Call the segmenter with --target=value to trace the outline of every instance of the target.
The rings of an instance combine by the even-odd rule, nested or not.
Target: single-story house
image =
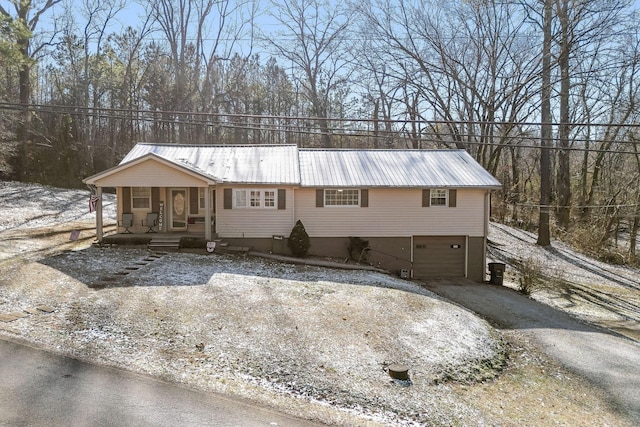
[[[219,239],[234,245],[283,254],[289,253],[286,241],[297,220],[301,220],[311,240],[310,255],[348,258],[350,249],[368,241],[367,261],[388,270],[406,270],[416,278],[449,277],[466,277],[478,281],[484,280],[491,190],[502,188],[500,183],[464,150],[371,150],[349,149],[303,149],[293,145],[185,145],[140,143],[135,146],[117,166],[85,179],[85,183],[96,188],[99,200],[104,187],[116,188],[118,220],[125,214],[130,220],[126,232],[143,233],[150,228],[145,222],[148,213],[155,213],[158,221],[150,225],[153,231],[165,233],[187,233],[202,237],[208,241]],[[103,240],[101,203],[97,202],[97,239]]]

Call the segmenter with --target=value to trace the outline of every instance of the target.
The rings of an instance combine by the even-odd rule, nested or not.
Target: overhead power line
[[[430,120],[341,118],[323,118],[304,116],[286,116],[227,113],[191,112],[171,110],[158,110],[73,106],[61,105],[31,104],[27,107],[19,103],[0,102],[0,110],[16,111],[32,110],[42,113],[76,115],[87,115],[97,119],[133,120],[141,122],[149,122],[259,132],[288,133],[303,135],[321,136],[322,132],[316,127],[311,128],[310,123],[329,122],[334,126],[327,128],[331,137],[389,139],[408,141],[417,140],[426,144],[430,143],[448,145],[459,143],[465,146],[513,147],[539,149],[540,145],[523,141],[538,141],[540,137],[536,134],[504,135],[491,136],[445,131],[450,126],[507,127],[511,128],[526,127],[535,128],[541,126],[540,122],[508,122]],[[581,146],[563,147],[549,146],[550,150],[560,151],[640,155],[640,141],[628,140],[607,141],[597,138],[590,139],[572,138],[572,143],[597,145],[604,142],[611,145],[634,147],[633,150],[620,150]],[[570,123],[574,127],[624,128],[634,131],[640,128],[640,124]],[[412,135],[407,125],[422,126],[418,135]],[[388,132],[383,125],[401,126]],[[440,128],[432,134],[423,134],[429,128]],[[361,125],[366,124],[369,128],[356,127],[350,128],[349,125]],[[379,126],[376,131],[370,129],[375,123]],[[487,140],[471,140],[480,136]],[[343,125],[336,127],[337,122]],[[558,122],[551,125],[558,126]]]

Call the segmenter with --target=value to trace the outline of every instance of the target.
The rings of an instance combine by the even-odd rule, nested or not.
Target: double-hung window
[[[151,205],[151,187],[132,187],[131,196],[132,194],[132,208],[137,209],[149,209]]]
[[[324,206],[360,206],[360,190],[356,189],[325,189],[324,196]]]
[[[264,203],[264,207],[267,208],[274,208],[277,206],[276,201],[276,191],[274,190],[268,190],[264,191],[264,198],[263,196]]]
[[[435,207],[440,206],[448,206],[448,193],[447,189],[430,189],[430,205]]]
[[[199,205],[199,209],[205,209],[205,192],[207,189],[200,187],[198,190]]]
[[[239,208],[262,209],[260,208],[275,209],[277,206],[277,191],[272,189],[267,190],[251,189],[235,189],[233,192],[233,208]]]

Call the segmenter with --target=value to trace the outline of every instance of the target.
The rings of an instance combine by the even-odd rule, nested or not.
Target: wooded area
[[[624,0],[524,0],[508,2],[482,1],[375,0],[337,2],[325,0],[141,0],[135,3],[117,0],[0,0],[0,145],[0,177],[65,186],[79,186],[83,177],[116,165],[134,144],[141,141],[189,144],[258,144],[295,143],[302,147],[431,148],[464,148],[505,185],[493,198],[493,217],[539,231],[539,244],[548,244],[548,221],[556,234],[618,261],[636,261],[636,238],[640,224],[640,174],[639,119],[640,36],[635,2]],[[621,254],[609,245],[621,230],[629,240],[628,253]]]

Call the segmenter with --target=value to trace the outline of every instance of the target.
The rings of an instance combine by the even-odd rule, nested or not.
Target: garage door
[[[414,262],[413,266],[415,278],[421,278],[426,279],[440,277],[465,277],[465,268],[466,240],[465,236],[415,236],[413,241],[414,247]]]

